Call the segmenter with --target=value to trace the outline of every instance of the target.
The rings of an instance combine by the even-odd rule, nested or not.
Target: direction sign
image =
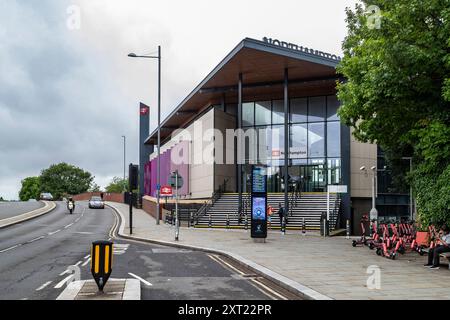
[[[173,174],[169,177],[168,182],[168,183],[172,188],[178,187],[178,189],[182,188],[184,183],[184,181],[182,177],[178,174],[178,181],[176,184],[176,176],[177,175]]]
[[[347,193],[348,191],[347,185],[328,185],[328,192],[333,193]]]

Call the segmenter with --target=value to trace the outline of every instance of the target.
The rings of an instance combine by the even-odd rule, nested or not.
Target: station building
[[[332,54],[274,39],[265,38],[261,41],[247,38],[240,42],[174,110],[161,124],[161,185],[165,185],[171,172],[178,170],[185,182],[179,193],[183,202],[203,204],[209,202],[209,209],[214,213],[214,203],[221,197],[228,200],[227,206],[234,209],[226,213],[234,214],[236,206],[240,209],[249,191],[249,179],[252,165],[259,164],[267,166],[268,180],[268,191],[273,197],[273,204],[281,203],[285,206],[298,207],[297,200],[305,199],[297,213],[312,219],[319,219],[317,213],[312,218],[307,211],[324,210],[317,203],[317,199],[324,196],[328,185],[347,185],[347,193],[335,195],[338,205],[339,224],[344,225],[347,219],[357,224],[362,214],[369,212],[371,207],[372,185],[372,167],[376,167],[382,159],[377,145],[357,142],[353,137],[350,128],[341,123],[337,113],[340,104],[336,96],[336,85],[338,81],[346,81],[335,72],[341,58]],[[156,182],[156,159],[157,129],[140,142],[152,153],[140,163],[144,173],[141,177],[144,193],[144,201],[155,203],[157,189]],[[408,215],[408,194],[384,195],[378,194],[377,208],[381,214],[393,212],[397,215]]]

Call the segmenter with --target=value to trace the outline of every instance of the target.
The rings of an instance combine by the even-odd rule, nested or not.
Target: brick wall
[[[142,209],[146,212],[152,216],[156,219],[156,202],[155,202],[148,198],[150,197],[143,197],[142,202]],[[162,218],[162,214],[161,214],[163,206],[163,204],[161,204],[160,207],[160,219]]]
[[[103,195],[103,200],[108,201],[122,203],[124,203],[124,195],[121,193],[108,193],[104,192]],[[74,201],[85,201],[89,200],[92,196],[101,196],[101,192],[89,192],[85,193],[73,196]]]

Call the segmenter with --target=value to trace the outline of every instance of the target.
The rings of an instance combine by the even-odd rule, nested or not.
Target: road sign
[[[175,188],[176,187],[179,189],[183,187],[184,181],[182,177],[178,174],[178,182],[176,182],[176,177],[177,177],[175,173],[174,173],[169,177],[168,182],[168,183],[171,187]]]
[[[171,186],[163,186],[161,189],[161,196],[164,196],[169,197],[173,196],[173,190]]]
[[[328,192],[333,193],[346,193],[348,192],[348,188],[347,185],[328,185]]]

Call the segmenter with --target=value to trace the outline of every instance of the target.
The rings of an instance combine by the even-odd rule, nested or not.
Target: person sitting
[[[443,226],[440,231],[441,236],[439,240],[440,244],[429,250],[428,255],[428,262],[424,266],[428,267],[433,270],[435,270],[439,269],[440,263],[440,255],[441,253],[450,252],[450,236],[449,229],[447,226]]]

